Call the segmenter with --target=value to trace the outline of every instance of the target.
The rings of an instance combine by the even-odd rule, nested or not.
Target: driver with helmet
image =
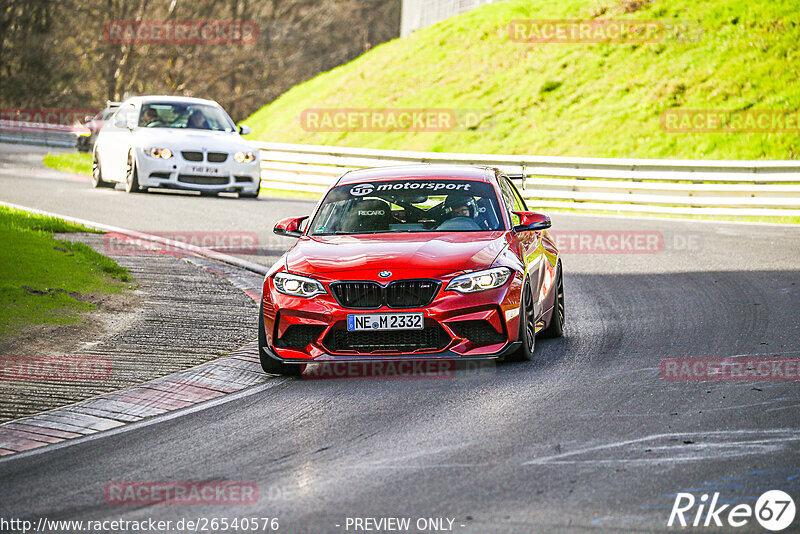
[[[444,213],[448,219],[459,217],[466,217],[470,218],[474,217],[474,212],[472,204],[472,199],[473,198],[461,195],[449,195],[444,203]]]

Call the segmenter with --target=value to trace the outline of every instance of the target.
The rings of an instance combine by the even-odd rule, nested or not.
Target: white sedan
[[[257,197],[260,186],[260,158],[258,150],[240,136],[251,132],[247,126],[238,127],[220,105],[214,101],[187,97],[149,96],[131,98],[123,102],[112,118],[105,123],[98,136],[93,152],[93,187],[114,187],[115,183],[124,183],[126,190],[131,193],[157,188],[196,190],[203,194],[214,195],[221,192],[238,192],[240,197]]]

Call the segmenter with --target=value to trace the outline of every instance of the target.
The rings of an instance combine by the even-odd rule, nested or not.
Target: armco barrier
[[[322,193],[342,173],[352,169],[414,163],[437,163],[493,166],[520,177],[516,180],[528,202],[534,207],[673,214],[695,214],[749,216],[800,216],[800,161],[709,161],[585,158],[538,156],[509,156],[488,154],[434,153],[272,143],[256,143],[262,157],[262,187],[293,192]]]
[[[80,127],[65,126],[61,125],[32,123],[6,120],[0,120],[0,142],[16,143],[51,147],[74,148],[76,144],[76,138],[80,131]]]
[[[540,156],[511,156],[487,154],[435,153],[273,143],[253,143],[262,153],[262,187],[291,192],[323,193],[339,175],[353,169],[415,163],[437,163],[497,166],[509,174],[520,176],[516,180],[531,207],[661,214],[698,214],[732,216],[800,216],[800,161],[732,161],[620,159]],[[74,147],[76,133],[74,129],[16,122],[0,121],[0,142],[13,142],[58,147]]]

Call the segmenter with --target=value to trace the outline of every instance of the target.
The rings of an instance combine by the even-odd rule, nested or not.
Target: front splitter
[[[518,341],[509,343],[504,349],[496,353],[472,355],[464,355],[449,351],[435,353],[417,354],[412,353],[358,356],[354,355],[335,355],[324,353],[313,359],[289,359],[280,357],[268,347],[262,347],[263,353],[283,363],[294,364],[305,364],[339,362],[398,361],[439,360],[476,360],[499,359],[519,349],[522,343]]]

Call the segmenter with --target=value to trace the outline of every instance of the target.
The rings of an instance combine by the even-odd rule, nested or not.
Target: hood
[[[425,271],[414,276],[440,276],[466,270],[473,270],[489,266],[508,243],[504,231],[492,232],[456,232],[421,234],[382,234],[378,235],[302,237],[286,256],[287,269],[291,272],[306,274],[320,274],[348,272],[351,277],[355,275],[354,271],[361,271],[360,275],[372,278],[369,273],[387,270],[399,272],[405,270]]]
[[[256,150],[236,132],[223,132],[203,130],[160,128],[140,128],[135,130],[137,144],[145,148],[161,144],[166,148],[175,149],[193,149],[198,150],[204,148],[209,150],[233,152],[243,150]]]

